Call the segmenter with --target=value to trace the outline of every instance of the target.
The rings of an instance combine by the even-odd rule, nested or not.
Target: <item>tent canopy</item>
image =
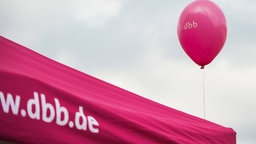
[[[61,64],[0,36],[0,140],[16,142],[17,143],[112,143],[160,143],[183,144],[204,144],[208,143],[217,144],[236,144],[236,134],[231,128],[227,128],[200,118],[187,114],[152,101],[113,85],[81,72]]]

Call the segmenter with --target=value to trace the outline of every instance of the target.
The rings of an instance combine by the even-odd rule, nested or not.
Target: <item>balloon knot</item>
[[[204,69],[204,66],[201,66],[200,69]]]

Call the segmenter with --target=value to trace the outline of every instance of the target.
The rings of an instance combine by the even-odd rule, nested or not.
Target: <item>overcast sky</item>
[[[57,61],[145,97],[171,107],[199,117],[203,117],[203,73],[199,66],[192,62],[182,49],[178,41],[177,32],[177,24],[180,13],[191,0],[84,0],[0,0],[0,34],[3,36]],[[237,133],[237,144],[256,144],[256,138],[256,47],[256,0],[213,0],[225,13],[228,26],[228,34],[226,43],[223,49],[211,64],[206,66],[204,71],[205,77],[206,119],[224,126],[233,128]]]

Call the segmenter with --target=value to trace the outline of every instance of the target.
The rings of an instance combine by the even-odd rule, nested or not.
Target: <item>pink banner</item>
[[[73,143],[77,144],[88,143],[148,143],[194,144],[204,144],[208,143],[221,144],[236,144],[236,134],[233,130],[173,109],[144,98],[135,94],[73,69],[43,56],[3,37],[0,37],[0,140],[18,143],[40,143],[44,144],[55,143]]]

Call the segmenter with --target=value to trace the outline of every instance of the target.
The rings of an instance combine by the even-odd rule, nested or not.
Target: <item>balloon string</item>
[[[205,78],[204,69],[202,69],[203,81],[203,87],[202,85],[203,93],[203,114],[205,120],[206,118],[206,109],[205,96]]]

